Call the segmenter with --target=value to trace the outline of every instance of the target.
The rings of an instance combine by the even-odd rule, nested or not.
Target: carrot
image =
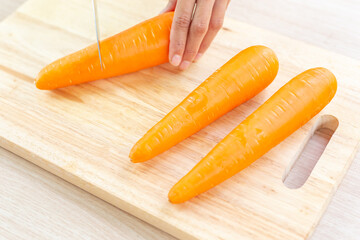
[[[190,94],[177,106],[159,122],[153,127],[135,144],[130,153],[131,162],[143,162],[163,152],[195,133],[232,109],[256,95],[272,82],[276,75],[278,70],[278,61],[274,52],[269,48],[262,46],[253,46],[242,51],[220,68]]]
[[[171,189],[168,196],[171,203],[182,203],[208,190],[229,178],[248,166],[307,122],[324,108],[331,100],[334,96],[337,88],[337,84],[335,76],[328,70],[324,68],[316,68],[305,71],[291,80],[281,88],[261,106],[248,117],[220,142],[186,175]]]
[[[129,73],[168,62],[169,37],[173,16],[173,12],[169,12],[150,19],[118,34],[101,41],[100,46],[103,63],[103,69],[101,69],[98,52],[98,48],[96,44],[92,45],[72,54],[59,59],[42,69],[35,80],[36,87],[45,90],[49,90],[68,86],[105,78],[113,77],[119,75]]]

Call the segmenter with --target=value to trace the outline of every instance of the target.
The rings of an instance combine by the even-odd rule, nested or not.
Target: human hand
[[[168,4],[162,12],[175,11],[170,36],[169,57],[169,61],[172,65],[177,66],[182,70],[187,69],[192,62],[198,60],[208,48],[222,26],[226,10],[230,0],[169,0]]]

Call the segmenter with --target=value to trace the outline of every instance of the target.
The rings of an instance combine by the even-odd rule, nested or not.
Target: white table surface
[[[174,239],[173,237],[124,212],[13,154],[0,147],[0,239]],[[304,41],[360,60],[360,0],[304,0],[300,1],[288,0],[232,0],[226,16],[239,20]],[[323,239],[332,240],[338,239],[355,240],[360,239],[360,154],[358,153],[345,178],[335,195],[312,237],[313,240]],[[26,0],[0,0],[0,20],[4,18]],[[319,145],[315,143],[309,148],[307,155],[312,156]]]

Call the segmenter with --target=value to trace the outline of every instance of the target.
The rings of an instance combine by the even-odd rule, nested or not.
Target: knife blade
[[[98,18],[98,14],[96,0],[92,0],[93,6],[93,12],[94,16],[95,28],[97,43],[99,58],[101,69],[102,71],[103,69],[103,67],[101,53],[100,44],[99,35]]]

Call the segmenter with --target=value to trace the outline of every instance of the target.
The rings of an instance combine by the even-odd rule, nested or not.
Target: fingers
[[[165,12],[175,9],[175,12],[170,35],[169,57],[169,61],[172,65],[177,66],[182,70],[186,69],[193,61],[197,61],[208,48],[222,26],[226,10],[230,0],[170,0],[167,7],[162,11]],[[196,1],[196,8],[194,12],[195,3]]]
[[[208,30],[210,21],[215,0],[197,0],[196,7],[190,27],[187,39],[186,45],[182,59],[182,62],[179,68],[182,70],[186,69],[191,63],[193,61]]]
[[[214,5],[212,12],[212,14],[209,25],[209,29],[204,38],[199,49],[197,57],[196,56],[195,61],[197,61],[209,47],[211,43],[214,39],[219,30],[222,28],[224,18],[227,7],[230,1],[231,0],[217,0]]]
[[[183,54],[187,41],[188,31],[190,24],[195,3],[195,0],[178,0],[176,7],[170,35],[169,58],[170,63],[175,66],[179,66],[181,62]]]
[[[159,14],[165,13],[171,11],[173,11],[174,10],[176,6],[177,0],[169,0],[167,5]]]

